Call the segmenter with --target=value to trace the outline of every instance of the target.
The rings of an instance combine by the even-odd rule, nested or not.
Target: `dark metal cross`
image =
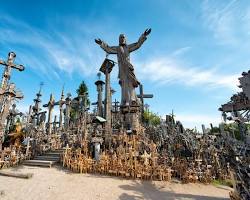
[[[143,115],[144,111],[144,99],[147,98],[153,98],[153,94],[144,94],[143,90],[143,86],[144,85],[140,84],[140,89],[139,87],[140,91],[140,94],[136,96],[140,99],[141,103],[141,112]]]
[[[115,98],[115,101],[113,103],[113,108],[114,108],[113,112],[116,113],[117,113],[119,109],[118,110],[119,106],[119,100],[118,102]]]

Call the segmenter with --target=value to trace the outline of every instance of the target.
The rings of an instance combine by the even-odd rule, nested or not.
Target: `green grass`
[[[216,186],[218,185],[222,185],[226,186],[233,187],[232,180],[229,179],[225,180],[216,179],[212,181],[212,184]]]

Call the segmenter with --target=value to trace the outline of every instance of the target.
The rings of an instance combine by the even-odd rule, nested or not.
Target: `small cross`
[[[115,99],[114,103],[113,101],[114,112],[117,113],[118,111],[119,103],[120,102]]]
[[[97,74],[98,80],[101,80],[101,72],[98,72]]]
[[[144,94],[143,89],[143,85],[140,84],[140,94],[136,96],[140,99],[142,105],[141,106],[141,112],[143,115],[144,111],[144,98],[153,98],[153,94]]]
[[[144,161],[144,165],[147,166],[149,164],[148,159],[151,158],[151,153],[149,154],[145,151],[147,150],[144,150],[144,154],[142,155],[141,156],[141,157]]]

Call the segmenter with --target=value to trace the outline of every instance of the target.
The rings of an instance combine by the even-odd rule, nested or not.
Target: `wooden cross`
[[[118,112],[119,104],[119,100],[118,102],[115,98],[115,101],[113,103],[113,108],[114,108],[113,112],[116,113]]]
[[[12,99],[10,98],[13,97],[18,98],[18,96],[16,93],[14,84],[9,84],[10,77],[12,68],[22,71],[24,70],[24,66],[22,65],[20,65],[14,64],[14,62],[16,55],[14,52],[10,52],[8,55],[8,60],[6,61],[0,60],[0,64],[5,66],[5,70],[4,71],[0,88],[0,93],[3,95],[0,95],[0,107],[1,111],[0,120],[0,149],[2,149],[2,138],[4,130],[4,126],[6,118],[8,114],[10,104]]]
[[[40,84],[40,88],[38,93],[36,94],[36,98],[32,101],[34,101],[34,107],[33,105],[32,109],[35,115],[40,112],[41,109],[40,106],[41,99],[40,99],[42,95],[41,93],[42,87],[44,84],[42,81]]]
[[[51,93],[50,98],[50,99],[48,103],[43,105],[43,107],[47,107],[49,112],[48,113],[48,124],[47,122],[48,128],[48,133],[51,134],[51,129],[52,117],[51,119],[52,115],[52,112],[54,107],[55,101],[53,96]]]
[[[144,154],[140,156],[144,161],[144,165],[146,166],[150,163],[148,161],[149,159],[150,157],[151,159],[151,153],[149,154],[145,151],[147,150],[144,150]]]
[[[10,127],[14,125],[14,121],[16,116],[22,116],[23,114],[22,112],[18,112],[16,109],[16,104],[13,104],[12,107],[12,109],[10,109],[9,114],[7,117],[6,131],[7,129],[8,131]]]
[[[153,94],[144,94],[143,90],[143,86],[144,85],[140,84],[140,94],[136,96],[140,99],[141,103],[141,112],[143,115],[144,111],[144,98],[153,98]]]
[[[55,106],[57,106],[58,104],[60,112],[59,119],[59,126],[61,129],[62,125],[63,111],[63,105],[65,104],[64,93],[64,86],[63,84],[62,93],[61,91],[61,96],[60,100],[54,103]]]
[[[24,66],[22,65],[15,64],[14,62],[16,55],[14,52],[10,52],[8,55],[8,60],[6,61],[0,60],[0,64],[5,66],[5,70],[3,74],[1,85],[1,87],[4,91],[7,87],[9,79],[10,81],[11,70],[12,68],[16,69],[20,71],[23,71],[24,70]]]

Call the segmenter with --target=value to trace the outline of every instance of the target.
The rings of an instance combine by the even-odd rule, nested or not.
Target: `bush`
[[[147,123],[147,124],[155,126],[159,125],[161,120],[160,116],[159,116],[156,114],[150,111],[145,111],[143,115],[143,122]]]

